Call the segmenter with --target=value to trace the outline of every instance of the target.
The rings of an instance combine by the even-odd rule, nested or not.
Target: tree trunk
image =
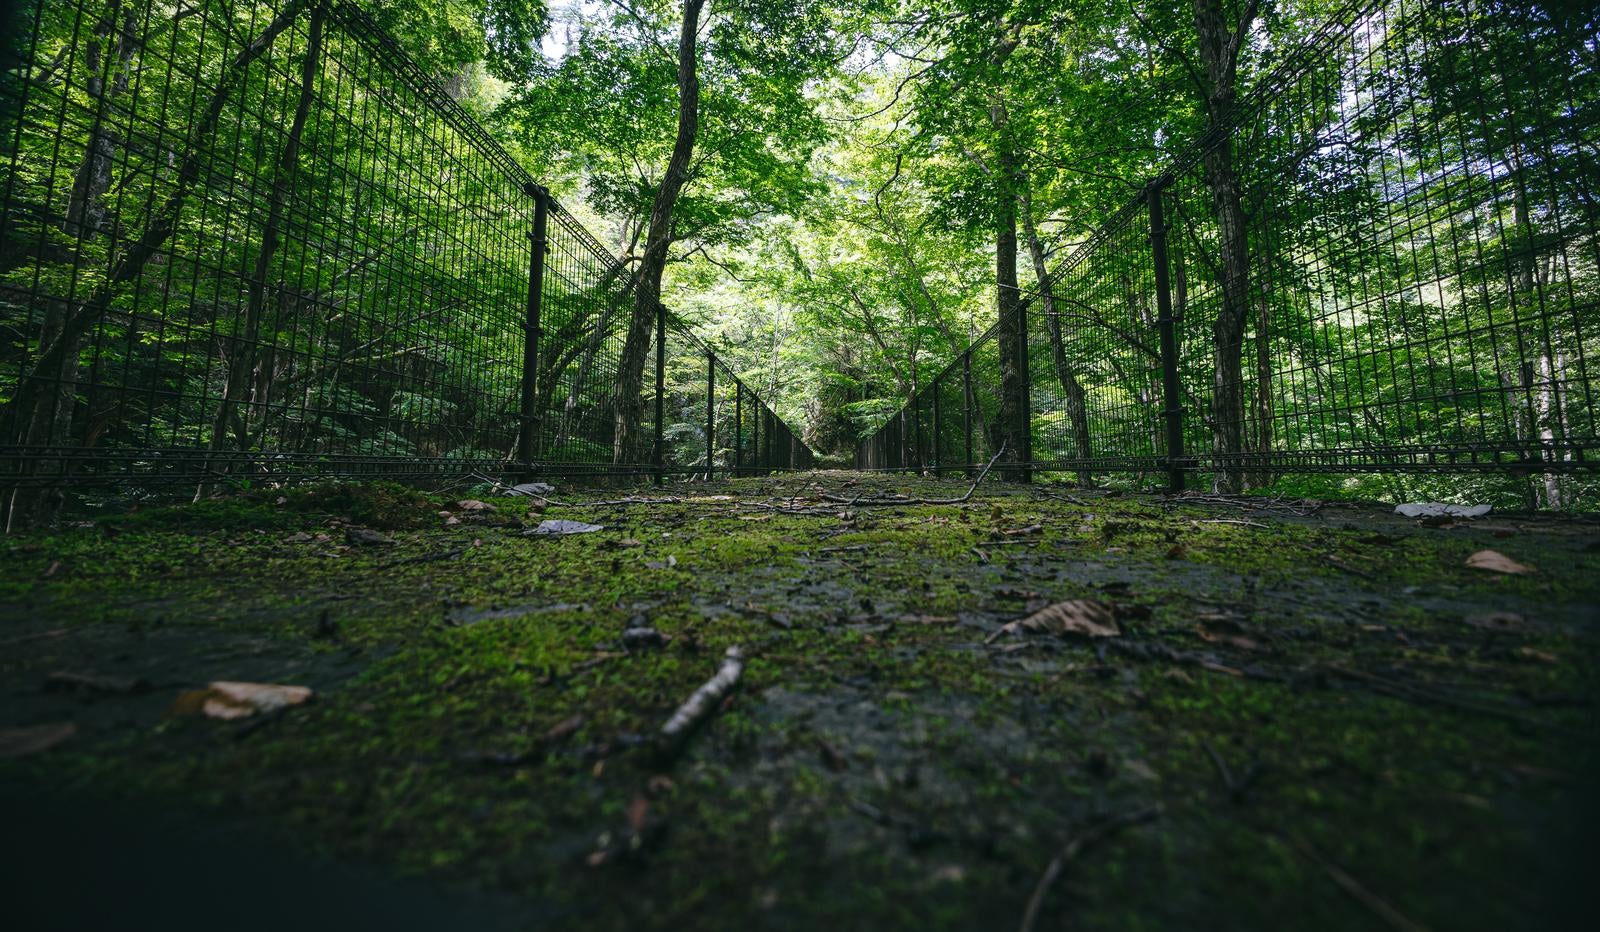
[[[223,108],[250,67],[296,19],[304,7],[303,0],[290,0],[263,32],[233,57],[185,145],[185,155],[170,195],[152,214],[150,220],[138,239],[120,255],[106,280],[68,316],[56,338],[42,347],[33,368],[19,380],[18,392],[0,414],[0,436],[11,432],[27,412],[33,411],[43,386],[68,358],[82,336],[105,315],[117,290],[137,278],[175,230],[179,214],[201,172],[201,161],[214,134]]]
[[[61,231],[76,242],[76,255],[81,263],[85,244],[105,233],[106,214],[105,197],[111,186],[116,143],[104,120],[112,99],[126,91],[136,48],[136,10],[131,6],[121,11],[116,5],[96,26],[84,50],[85,90],[94,103],[94,115],[82,156],[76,170]],[[83,309],[83,304],[62,300],[50,300],[41,321],[40,346],[60,349],[52,361],[41,360],[35,375],[46,383],[33,401],[24,433],[24,443],[36,447],[51,447],[67,443],[76,399],[82,331],[73,331],[68,325]],[[6,524],[38,524],[50,521],[61,499],[59,492],[13,489]],[[106,83],[112,60],[102,58],[102,46],[116,30],[117,40],[114,74],[109,89]]]
[[[301,140],[314,96],[314,87],[320,64],[325,7],[319,4],[311,10],[297,105],[275,170],[266,219],[249,288],[245,317],[237,338],[231,341],[230,364],[222,398],[212,428],[211,449],[220,450],[225,446],[228,427],[234,427],[238,444],[242,448],[248,444],[248,413],[238,414],[240,398],[247,393],[260,356],[261,322],[267,304],[268,278],[272,270],[272,262],[281,240],[280,229],[286,201],[297,173]],[[260,406],[266,403],[266,397],[254,397],[253,401]],[[270,356],[263,363],[270,367],[272,363]]]
[[[1238,458],[1245,450],[1242,362],[1243,336],[1249,310],[1249,266],[1247,225],[1232,145],[1231,123],[1236,97],[1236,73],[1239,50],[1254,15],[1254,3],[1250,4],[1240,22],[1231,30],[1225,23],[1222,0],[1194,0],[1198,45],[1208,84],[1205,93],[1209,132],[1216,136],[1202,159],[1203,175],[1211,194],[1213,214],[1218,224],[1221,303],[1213,329],[1213,452],[1219,462],[1215,483],[1219,492],[1237,493],[1246,486],[1246,471]]]
[[[638,460],[643,447],[640,436],[642,376],[650,348],[650,339],[660,298],[661,282],[671,241],[674,206],[686,179],[698,132],[699,94],[696,53],[699,22],[704,0],[685,0],[678,46],[677,80],[679,109],[677,136],[668,165],[654,199],[638,282],[634,294],[634,308],[621,356],[614,397],[614,463],[621,464]]]
[[[1045,255],[1032,213],[1031,188],[1027,174],[1019,172],[1019,205],[1024,231],[1051,342],[1053,365],[1062,387],[1074,438],[1075,454],[1081,461],[1092,457],[1091,437],[1088,424],[1085,393],[1066,356],[1062,329],[1052,285],[1048,274]],[[1085,468],[1077,472],[1080,486],[1092,487],[1092,473]]]

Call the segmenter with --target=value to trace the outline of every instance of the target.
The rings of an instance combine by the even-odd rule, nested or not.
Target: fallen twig
[[[404,565],[432,562],[453,559],[462,555],[466,551],[466,547],[435,553],[401,559],[378,565],[375,569],[381,571]]]
[[[1100,822],[1069,840],[1051,861],[1037,883],[1028,903],[1019,928],[1021,932],[1032,932],[1045,896],[1062,872],[1065,866],[1085,849],[1125,828],[1152,820],[1161,814],[1162,808],[1158,803],[1144,808],[1113,816]]]
[[[716,709],[727,694],[737,685],[743,671],[743,655],[739,646],[732,646],[727,649],[723,663],[716,674],[702,685],[682,703],[661,729],[660,736],[665,747],[670,750],[676,747],[696,726]]]
[[[11,638],[0,641],[0,647],[8,647],[35,640],[53,638],[68,634],[69,628],[59,628]]]
[[[1401,932],[1428,932],[1428,928],[1410,919],[1386,901],[1366,888],[1352,876],[1336,865],[1323,858],[1309,843],[1298,837],[1293,837],[1292,844],[1299,852],[1324,870],[1330,878],[1347,893],[1385,922],[1388,926]]]
[[[975,479],[964,494],[958,498],[936,499],[914,498],[903,498],[864,499],[859,495],[852,499],[826,494],[820,496],[826,501],[849,505],[884,507],[889,506],[948,505],[962,504],[970,500],[976,489],[1005,451],[1006,443],[1002,444],[988,463]]]

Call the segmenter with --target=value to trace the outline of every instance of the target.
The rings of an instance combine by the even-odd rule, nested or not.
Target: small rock
[[[622,638],[623,646],[628,650],[653,648],[664,646],[667,641],[666,636],[654,628],[642,627],[633,627],[624,631]]]
[[[346,529],[346,542],[352,545],[364,546],[385,545],[394,545],[396,541],[376,531],[365,528],[352,527]]]

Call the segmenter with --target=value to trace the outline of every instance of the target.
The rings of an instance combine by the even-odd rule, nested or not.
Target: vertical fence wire
[[[1030,425],[1034,465],[1092,481],[1097,473],[1157,474],[1176,464],[1226,490],[1262,485],[1286,473],[1484,473],[1535,486],[1530,502],[1560,508],[1593,484],[1571,474],[1599,463],[1593,362],[1600,349],[1600,172],[1600,69],[1593,12],[1465,0],[1379,0],[1348,5],[1243,97],[1228,123],[1180,156],[1154,186],[1114,214],[1024,297],[1031,392]],[[974,445],[962,466],[982,464],[999,434],[997,324],[945,371],[970,374],[975,390],[957,411],[974,425]],[[864,443],[857,459],[869,468],[911,468],[901,417],[892,417]],[[1153,197],[1161,208],[1173,346],[1163,362],[1153,233],[1145,221]],[[1168,459],[1166,382],[1172,376],[1184,455]],[[1231,183],[1240,192],[1238,214],[1221,211],[1217,192]],[[925,404],[919,395],[904,410],[914,416]]]
[[[0,76],[0,477],[13,509],[38,506],[47,487],[96,482],[175,480],[239,482],[307,475],[391,476],[540,471],[645,472],[652,450],[615,450],[617,378],[634,303],[633,272],[537,185],[466,110],[349,0],[193,0],[175,8],[155,0],[31,0],[11,20],[24,26]],[[698,462],[679,442],[684,424],[706,426],[705,371],[716,356],[675,321],[671,329],[671,463],[687,470]],[[646,371],[641,435],[654,436],[652,382]],[[547,208],[542,270],[533,253],[540,202]],[[539,325],[529,341],[531,287],[538,287]],[[679,370],[698,370],[700,382],[676,380]],[[744,407],[766,410],[759,397],[746,392]]]

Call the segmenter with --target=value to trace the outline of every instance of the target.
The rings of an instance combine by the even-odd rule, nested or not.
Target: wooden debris
[[[1021,932],[1033,932],[1046,894],[1060,876],[1066,864],[1092,845],[1107,838],[1125,828],[1155,819],[1162,813],[1162,807],[1157,804],[1147,807],[1113,816],[1078,834],[1066,843],[1057,855],[1049,864],[1037,883],[1028,903],[1019,928]]]
[[[703,684],[681,704],[661,729],[660,735],[664,743],[669,747],[676,745],[697,725],[711,714],[739,682],[744,667],[742,651],[738,646],[731,646],[727,650],[722,664],[717,673]]]

